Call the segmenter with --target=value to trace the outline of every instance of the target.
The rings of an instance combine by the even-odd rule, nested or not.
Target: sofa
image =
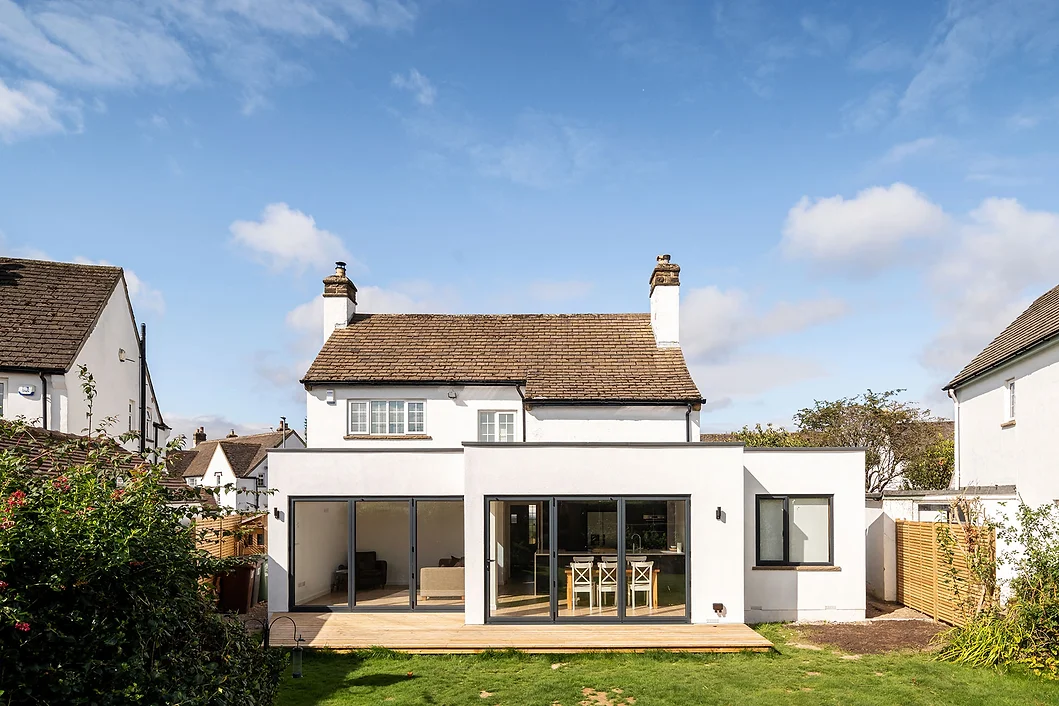
[[[357,551],[355,555],[355,587],[357,591],[370,590],[385,587],[387,580],[387,561],[376,559],[376,551]]]
[[[420,569],[419,582],[419,598],[464,598],[464,567],[438,566],[440,567],[424,567]]]

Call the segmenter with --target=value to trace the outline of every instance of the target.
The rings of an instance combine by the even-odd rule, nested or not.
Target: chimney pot
[[[225,437],[230,439],[232,438],[236,438],[239,436],[234,432],[233,428],[228,435]]]
[[[198,445],[206,441],[207,437],[203,427],[199,426],[193,435],[193,447]]]

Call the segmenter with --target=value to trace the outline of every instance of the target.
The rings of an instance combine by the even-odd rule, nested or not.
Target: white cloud
[[[871,44],[858,53],[851,61],[851,66],[854,70],[869,72],[886,72],[899,70],[909,67],[914,60],[914,54],[909,48],[892,41],[879,41]]]
[[[842,50],[848,42],[851,34],[847,25],[808,15],[801,18],[800,24],[804,32],[816,42],[830,51],[835,52]]]
[[[933,137],[925,137],[910,141],[894,145],[881,159],[882,163],[891,165],[898,164],[908,159],[929,151],[939,145],[939,138]]]
[[[529,295],[535,299],[547,302],[560,302],[584,298],[593,290],[594,285],[590,282],[572,280],[566,281],[541,281],[532,282],[529,286]]]
[[[599,138],[590,128],[560,116],[527,111],[518,119],[515,133],[509,138],[499,141],[483,141],[470,146],[469,155],[481,174],[489,177],[505,179],[517,184],[540,189],[547,189],[578,182],[588,173],[599,168],[602,148]]]
[[[36,81],[25,81],[17,88],[8,85],[0,78],[0,141],[8,144],[27,138],[49,134],[81,130],[81,113],[78,108],[66,104],[52,87]]]
[[[1059,4],[1048,0],[1013,0],[997,3],[974,0],[950,0],[946,15],[935,29],[922,57],[919,70],[909,83],[900,102],[901,112],[906,113],[924,111],[939,103],[952,105],[965,97],[973,83],[986,77],[991,66],[1008,55],[1018,52],[1037,59],[1043,63],[1050,59],[1059,41],[1055,28],[1059,15]]]
[[[890,263],[900,255],[908,242],[936,237],[947,232],[950,226],[949,220],[941,208],[910,186],[899,182],[887,187],[872,187],[859,192],[854,198],[846,200],[841,195],[814,200],[804,196],[789,212],[784,226],[782,247],[787,256],[834,264],[859,265],[868,269],[876,269]]]
[[[248,113],[267,103],[266,92],[271,87],[305,74],[304,69],[284,56],[287,46],[283,39],[323,38],[344,43],[358,29],[392,32],[411,29],[418,13],[414,4],[400,0],[113,0],[29,0],[20,6],[11,0],[0,0],[0,56],[30,76],[80,90],[124,90],[147,86],[182,88],[209,79],[212,70],[242,86],[242,110]]]
[[[240,436],[267,432],[278,428],[280,420],[276,419],[273,424],[262,423],[246,423],[238,422],[222,414],[204,414],[192,416],[165,414],[165,422],[172,427],[171,439],[183,434],[186,440],[185,449],[193,448],[193,436],[198,427],[204,427],[208,440],[216,440],[224,438],[233,431]],[[288,418],[288,425],[294,428],[294,420]]]
[[[683,351],[689,359],[715,361],[727,359],[744,346],[794,333],[840,318],[849,311],[844,301],[829,297],[792,302],[781,301],[764,310],[755,307],[746,292],[736,289],[725,290],[710,286],[690,290],[684,294],[681,306],[681,339]]]
[[[873,129],[883,124],[892,114],[897,96],[897,92],[892,86],[884,85],[875,87],[864,99],[847,102],[841,109],[841,118],[845,130],[853,132],[865,132]]]
[[[1059,271],[1059,213],[1029,210],[1014,199],[989,198],[985,200],[961,222],[956,240],[941,255],[931,270],[928,282],[934,294],[939,313],[945,324],[940,332],[924,349],[921,360],[926,367],[950,378],[999,333],[1037,296],[1056,285]]]
[[[427,77],[413,67],[407,74],[393,74],[391,81],[393,86],[411,93],[419,104],[429,106],[433,104],[437,95],[437,90]]]
[[[290,268],[300,271],[310,268],[324,270],[336,260],[351,260],[344,245],[338,236],[317,226],[314,217],[292,208],[285,203],[279,202],[267,205],[257,221],[237,220],[229,226],[234,242],[275,270]]]
[[[146,283],[131,269],[123,268],[124,276],[131,301],[141,314],[147,312],[161,315],[165,313],[165,302],[163,294],[158,290],[153,288]],[[106,260],[93,260],[82,257],[75,257],[74,262],[82,264],[110,266],[118,266]]]
[[[821,362],[801,357],[778,354],[744,353],[727,360],[710,362],[693,362],[689,364],[689,369],[701,392],[707,399],[703,414],[714,414],[729,407],[737,401],[753,400],[766,393],[809,379],[826,376],[827,370]],[[721,431],[731,431],[733,427],[704,417],[703,426],[715,426]]]

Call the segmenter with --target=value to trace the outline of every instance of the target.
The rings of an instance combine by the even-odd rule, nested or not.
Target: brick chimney
[[[669,254],[657,255],[657,261],[650,280],[650,301],[651,323],[657,347],[679,347],[679,265],[671,263]]]
[[[238,438],[238,435],[234,432],[233,428],[227,436],[226,434],[226,438],[229,439]]]
[[[324,288],[323,294],[324,300],[323,324],[325,342],[329,337],[336,328],[344,328],[355,313],[356,307],[356,287],[346,275],[346,263],[339,261],[336,265],[335,273],[323,280]]]
[[[207,440],[207,436],[204,430],[205,428],[200,426],[195,432],[193,436],[193,447],[199,445]]]

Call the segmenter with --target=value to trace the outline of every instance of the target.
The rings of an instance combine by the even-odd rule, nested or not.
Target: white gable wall
[[[954,411],[957,427],[957,471],[953,483],[958,487],[1017,484],[1019,494],[1026,503],[1034,506],[1059,499],[1059,460],[1054,451],[1055,437],[1059,422],[1059,342],[1055,342],[970,382],[956,391],[959,402]],[[1006,380],[1016,379],[1016,423],[1012,426],[1001,426],[1006,420]]]

